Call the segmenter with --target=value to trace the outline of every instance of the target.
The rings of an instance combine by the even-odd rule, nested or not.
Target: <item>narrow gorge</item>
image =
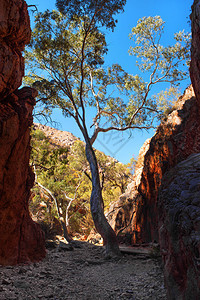
[[[110,291],[110,286],[114,285],[119,299],[134,299],[134,293],[139,297],[144,294],[143,299],[148,299],[147,292],[152,294],[157,299],[164,299],[165,293],[158,263],[149,258],[140,257],[141,261],[124,256],[119,262],[102,260],[103,252],[97,247],[81,242],[74,252],[57,253],[61,250],[46,250],[44,234],[39,225],[31,219],[29,208],[29,204],[31,192],[35,179],[35,175],[29,164],[31,151],[30,142],[30,133],[33,122],[33,110],[36,103],[37,90],[29,87],[21,87],[24,70],[24,60],[22,53],[26,45],[30,42],[31,36],[30,22],[26,2],[22,0],[1,0],[0,7],[0,155],[0,266],[11,266],[29,264],[27,268],[17,266],[19,275],[23,273],[33,274],[35,286],[38,278],[47,280],[54,278],[53,289],[38,290],[38,298],[44,298],[47,293],[50,299],[58,294],[55,289],[59,289],[59,299],[81,299],[85,282],[81,280],[78,295],[75,288],[69,285],[80,280],[83,273],[88,281],[87,297],[93,294],[88,275],[91,269],[95,274],[93,282],[97,282],[99,265],[111,265],[113,269],[118,265],[118,276],[121,266],[124,270],[124,278],[130,278],[128,283],[131,289],[125,288],[120,290],[112,281],[104,292],[101,285],[97,290],[97,294],[112,298]],[[172,112],[159,125],[154,136],[146,141],[140,151],[134,175],[134,179],[128,186],[117,202],[112,203],[107,214],[107,219],[116,233],[120,243],[129,247],[140,245],[159,245],[162,258],[167,296],[169,300],[181,299],[186,300],[200,300],[200,83],[200,0],[194,0],[191,16],[192,38],[190,72],[191,84],[177,101]],[[2,279],[16,298],[20,286],[16,275],[12,269],[2,267],[2,277],[6,273],[10,280]],[[51,132],[51,137],[56,142],[73,144],[74,136],[60,134],[57,138],[57,132]],[[26,279],[26,286],[18,293],[24,297],[26,288],[35,292],[30,278]],[[142,278],[143,269],[147,259],[149,275],[144,279],[150,282],[146,286]],[[66,268],[72,274],[73,282],[67,278],[63,265],[63,255]],[[58,281],[63,282],[71,298],[64,298],[63,287]],[[50,263],[55,264],[55,269],[63,275],[59,278],[50,267]],[[136,271],[131,270],[133,265],[138,266],[141,275],[137,277]],[[155,277],[157,286],[149,279],[152,271]],[[0,287],[0,291],[7,295],[8,289]],[[135,291],[132,281],[138,280]],[[93,260],[90,259],[88,249],[91,249]],[[41,130],[44,125],[36,125]],[[40,263],[45,257],[48,252],[47,259]],[[32,294],[28,299],[35,299]],[[50,129],[45,129],[50,135]],[[82,259],[82,251],[85,251]],[[76,268],[76,274],[72,271]],[[143,287],[144,293],[140,291]]]
[[[110,223],[118,234],[118,240],[133,245],[143,243],[159,243],[164,266],[165,282],[169,299],[200,299],[200,265],[199,261],[200,255],[200,116],[200,91],[199,87],[200,69],[199,59],[200,55],[200,1],[194,1],[191,14],[192,36],[190,73],[192,84],[178,100],[173,112],[161,123],[152,139],[147,140],[140,152],[133,181],[119,200],[111,206],[108,216]]]

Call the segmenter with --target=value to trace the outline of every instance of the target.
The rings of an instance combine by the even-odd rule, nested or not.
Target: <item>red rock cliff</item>
[[[33,222],[29,214],[28,205],[30,190],[34,182],[34,175],[29,167],[30,145],[30,127],[33,121],[32,112],[35,102],[34,98],[37,92],[33,89],[27,87],[17,90],[21,84],[24,73],[24,60],[21,53],[25,45],[29,42],[31,34],[26,2],[23,0],[1,0],[0,3],[0,104],[0,207],[0,264],[5,265],[11,265],[36,261],[42,259],[45,255],[44,239],[43,234],[39,226]]]
[[[200,140],[200,120],[199,105],[194,95],[192,87],[189,87],[186,91],[183,97],[179,98],[178,109],[172,112],[168,117],[158,128],[156,133],[152,139],[146,142],[139,156],[139,164],[136,169],[135,181],[128,186],[126,193],[121,196],[119,201],[113,204],[108,215],[111,224],[118,234],[119,240],[130,244],[151,242],[155,241],[159,242],[164,265],[165,280],[168,294],[168,299],[183,299],[187,300],[194,299],[200,299],[200,266],[199,262],[200,254]]]
[[[183,96],[178,100],[178,106],[158,128],[156,133],[152,139],[146,144],[139,158],[141,165],[136,169],[135,180],[128,188],[125,194],[121,196],[119,201],[113,206],[109,214],[110,221],[119,235],[123,233],[123,240],[129,243],[159,241],[161,253],[164,265],[165,282],[167,289],[167,295],[169,300],[181,299],[188,300],[192,299],[196,300],[200,299],[200,0],[195,0],[192,9],[191,19],[192,25],[192,43],[190,72],[191,78],[194,88],[194,93],[192,87],[188,88]]]
[[[158,213],[157,206],[158,194],[162,178],[165,173],[177,164],[185,159],[191,154],[200,152],[200,122],[198,106],[198,102],[196,101],[192,87],[189,87],[178,101],[176,110],[171,113],[168,117],[158,128],[156,133],[153,138],[146,143],[144,149],[139,157],[140,165],[136,168],[135,181],[128,188],[125,194],[120,197],[119,203],[114,204],[113,210],[114,214],[110,211],[110,216],[115,215],[115,217],[110,217],[113,226],[117,232],[119,231],[131,235],[131,243],[136,243],[156,241],[158,242],[159,238],[158,233]],[[125,214],[125,209],[129,212]],[[133,214],[129,213],[133,210]],[[129,207],[127,210],[127,204]]]
[[[186,159],[191,154],[200,152],[200,120],[198,107],[199,107],[198,101],[195,99],[192,87],[190,87],[185,92],[184,96],[179,99],[178,109],[171,113],[166,121],[159,126],[155,135],[151,140],[149,148],[145,156],[145,160],[141,180],[139,187],[140,194],[142,195],[143,201],[139,207],[136,219],[137,224],[139,224],[141,229],[140,236],[141,240],[147,242],[155,240],[158,240],[158,219],[157,202],[159,189],[163,175],[170,169],[180,162]]]

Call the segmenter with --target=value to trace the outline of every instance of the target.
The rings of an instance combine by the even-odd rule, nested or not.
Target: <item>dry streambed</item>
[[[9,299],[9,300],[16,299],[24,300],[33,299],[52,299],[56,300],[67,299],[93,300],[120,299],[131,299],[135,300],[150,299],[154,300],[161,299],[166,299],[166,292],[164,287],[162,270],[158,259],[149,258],[144,255],[139,254],[135,255],[125,254],[119,259],[104,259],[102,247],[95,246],[87,243],[79,243],[77,247],[70,251],[56,248],[48,251],[46,258],[42,262],[30,265],[13,267],[0,267],[0,300]]]

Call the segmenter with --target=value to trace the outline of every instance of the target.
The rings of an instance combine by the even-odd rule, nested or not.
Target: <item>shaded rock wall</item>
[[[13,265],[19,263],[25,263],[39,260],[45,256],[44,238],[39,226],[33,222],[29,214],[28,207],[28,203],[30,195],[30,189],[33,185],[34,179],[34,175],[29,166],[30,146],[30,127],[33,121],[32,112],[35,102],[34,98],[37,92],[33,89],[27,87],[17,90],[21,84],[24,71],[24,60],[21,52],[29,41],[31,34],[26,2],[22,0],[1,0],[0,3],[0,99],[0,202],[0,264],[5,265]]]
[[[167,289],[167,293],[168,299],[182,299],[186,300],[195,299],[200,299],[200,153],[193,154],[170,170],[163,176],[159,196],[158,203],[159,221],[158,225],[159,229],[159,239],[162,257],[164,264],[165,281]],[[191,19],[192,31],[191,63],[190,66],[190,75],[197,101],[194,106],[197,112],[197,120],[200,119],[200,87],[199,89],[200,78],[200,0],[195,0],[192,9]],[[194,153],[199,152],[199,131],[197,131],[195,137],[193,136],[195,144]],[[191,145],[191,139],[188,139],[188,149]],[[194,123],[189,123],[191,129]]]
[[[200,122],[198,102],[196,100],[191,86],[185,92],[185,94],[179,100],[177,109],[170,114],[165,122],[159,126],[155,135],[152,139],[150,143],[149,149],[145,155],[145,159],[139,190],[143,198],[144,203],[141,203],[136,218],[136,222],[140,224],[141,230],[140,239],[147,242],[155,240],[158,241],[158,216],[157,205],[158,193],[162,178],[165,173],[174,166],[187,158],[191,154],[200,152]]]
[[[135,180],[128,187],[125,193],[120,197],[119,201],[112,206],[108,216],[113,227],[118,234],[119,241],[130,244],[141,243],[147,243],[155,241],[159,242],[164,265],[165,280],[168,293],[168,299],[172,300],[181,299],[189,300],[192,299],[200,299],[200,196],[200,115],[198,102],[194,96],[193,88],[190,86],[179,100],[177,104],[177,109],[170,114],[167,119],[158,128],[156,133],[152,139],[147,141],[141,150],[139,157],[139,164],[136,168]]]
[[[128,187],[125,193],[120,198],[118,202],[113,204],[108,214],[109,221],[117,233],[119,241],[130,244],[141,243],[147,243],[155,241],[159,242],[164,265],[165,280],[168,293],[168,299],[172,300],[181,299],[189,300],[192,299],[200,299],[200,187],[200,119],[199,106],[191,86],[186,91],[183,97],[179,98],[178,108],[169,115],[166,121],[159,126],[156,133],[152,139],[146,142],[140,153],[139,160],[139,164],[136,169],[135,180]]]
[[[166,173],[163,177],[158,206],[159,216],[159,239],[161,252],[164,264],[164,268],[166,287],[167,287],[168,299],[200,299],[200,153],[196,154],[193,154]]]
[[[131,235],[131,244],[136,243],[158,241],[158,215],[157,204],[158,194],[162,178],[164,174],[178,163],[184,160],[191,154],[200,152],[200,121],[197,101],[196,101],[191,85],[185,92],[183,96],[178,100],[177,109],[171,113],[168,117],[158,128],[156,133],[152,139],[147,141],[141,151],[139,158],[139,164],[136,168],[135,181],[129,185],[125,194],[120,197],[119,203],[113,204],[108,215],[111,223],[117,233],[120,229],[120,234]],[[127,209],[127,203],[131,214],[123,214]]]
[[[136,218],[139,207],[143,201],[142,195],[139,193],[138,188],[140,184],[144,163],[145,155],[149,149],[149,146],[151,139],[148,139],[141,148],[140,150],[138,159],[133,178],[133,182],[128,185],[126,190],[124,194],[122,194],[117,202],[115,202],[110,206],[109,211],[106,216],[110,224],[114,229],[117,235],[119,242],[129,244],[134,244],[140,241],[140,233],[141,231],[140,224],[138,224]]]
[[[191,86],[186,90],[184,95],[179,99],[176,110],[171,113],[166,120],[158,127],[157,132],[141,153],[139,159],[142,163],[136,171],[135,180],[128,188],[125,194],[121,196],[119,201],[112,207],[108,215],[112,224],[119,236],[119,240],[134,244],[138,242],[142,243],[146,242],[159,241],[161,253],[164,265],[165,282],[167,287],[168,299],[173,300],[180,299],[188,300],[193,299],[195,300],[200,299],[200,0],[195,0],[192,9],[191,19],[192,27],[192,43],[190,73],[194,91]]]

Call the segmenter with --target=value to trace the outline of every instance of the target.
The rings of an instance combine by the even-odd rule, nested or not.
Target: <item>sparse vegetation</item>
[[[54,198],[56,199],[59,209],[71,235],[76,236],[80,235],[84,238],[86,238],[94,226],[90,212],[89,206],[89,202],[91,191],[91,175],[89,166],[85,154],[84,147],[84,143],[80,141],[75,141],[73,145],[68,148],[53,144],[45,135],[43,131],[37,129],[32,131],[32,149],[31,162],[34,168],[36,175],[36,183],[32,191],[32,198],[30,202],[30,208],[31,212],[36,219],[45,226],[53,231],[54,225],[58,223],[55,219],[60,220]],[[96,156],[98,158],[103,196],[106,210],[111,202],[117,200],[119,196],[125,189],[127,185],[132,179],[132,175],[129,167],[107,156],[103,153],[96,150]],[[53,198],[47,190],[52,192]]]
[[[123,10],[126,0],[99,1],[57,0],[56,4],[59,11],[48,11],[36,14],[35,25],[32,36],[32,40],[26,53],[26,61],[31,72],[27,77],[27,82],[39,90],[38,101],[43,103],[45,111],[49,114],[53,108],[57,107],[61,109],[65,117],[73,118],[83,135],[85,142],[85,150],[91,173],[92,188],[90,200],[92,217],[96,228],[103,238],[106,246],[107,254],[120,254],[116,235],[106,219],[104,213],[104,205],[99,167],[93,145],[99,133],[113,130],[122,132],[131,129],[147,129],[152,128],[155,119],[160,116],[159,106],[152,94],[153,87],[159,83],[165,83],[169,85],[176,85],[188,76],[187,64],[190,56],[189,52],[190,44],[189,35],[182,31],[174,35],[175,45],[164,46],[160,43],[164,28],[164,22],[159,16],[151,17],[145,17],[139,20],[136,26],[132,28],[130,39],[134,41],[135,45],[129,49],[129,54],[138,57],[137,65],[140,73],[135,75],[127,73],[117,62],[108,68],[104,65],[104,57],[109,49],[106,42],[105,29],[114,29],[116,25],[115,15]],[[94,107],[94,116],[90,118],[92,122],[88,125],[87,112],[88,107]],[[89,127],[93,129],[92,135],[89,131]],[[144,73],[143,77],[139,75]]]

